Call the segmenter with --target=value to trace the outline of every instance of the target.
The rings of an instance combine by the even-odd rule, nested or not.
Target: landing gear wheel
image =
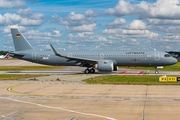
[[[93,69],[90,69],[90,73],[95,73],[95,69],[91,68]]]
[[[159,72],[157,68],[157,66],[155,66],[155,74],[158,74]]]
[[[87,68],[84,72],[85,74],[89,74],[90,72],[89,68],[88,70]]]

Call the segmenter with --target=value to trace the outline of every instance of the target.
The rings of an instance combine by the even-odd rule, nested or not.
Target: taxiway
[[[176,120],[180,119],[180,86],[159,86],[151,85],[153,86],[141,85],[110,85],[92,84],[88,84],[82,81],[84,79],[103,75],[103,73],[89,74],[83,74],[84,68],[76,67],[67,67],[62,69],[56,70],[20,71],[1,71],[0,74],[28,74],[26,73],[35,74],[50,74],[51,76],[35,78],[39,80],[28,79],[11,81],[0,81],[0,120],[10,120],[14,119],[19,120],[23,119],[28,120],[50,120],[48,119],[57,120],[124,120],[167,120],[172,119]],[[179,72],[162,71],[159,73],[165,75],[170,74],[175,74],[180,75]],[[126,69],[120,69],[116,72],[110,73],[111,74],[118,74],[124,71],[131,71]],[[153,74],[154,71],[150,71],[149,74]]]

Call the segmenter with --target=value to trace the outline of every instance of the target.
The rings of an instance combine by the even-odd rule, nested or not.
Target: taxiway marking
[[[91,116],[103,118],[110,120],[117,120],[113,118],[100,115],[93,114],[89,113],[80,112],[72,110],[61,108],[57,107],[53,107],[45,105],[35,103],[31,102],[27,102],[15,99],[4,97],[0,97],[0,99],[12,100],[13,101],[23,103],[34,105],[38,106],[52,109],[56,109],[65,111],[79,114]]]
[[[124,71],[120,73],[118,74],[143,74],[145,72],[143,71]]]
[[[45,97],[58,98],[71,99],[83,99],[81,98],[75,98],[65,97],[51,96],[46,95],[34,94],[21,92],[16,91],[12,90],[13,88],[24,85],[28,84],[32,84],[30,83],[24,83],[26,84],[21,84],[12,86],[6,89],[9,91],[15,93],[27,95],[38,96]]]

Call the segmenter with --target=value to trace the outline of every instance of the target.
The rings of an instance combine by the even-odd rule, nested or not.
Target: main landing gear
[[[159,72],[157,68],[157,65],[155,68],[155,74],[158,74]]]
[[[87,68],[84,72],[86,74],[95,73],[95,69],[94,68],[90,69]]]

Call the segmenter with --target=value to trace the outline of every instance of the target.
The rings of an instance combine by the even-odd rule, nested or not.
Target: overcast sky
[[[165,51],[180,51],[180,0],[86,0],[16,0],[0,0],[0,50],[14,50],[12,38],[10,32],[10,28],[15,27],[20,30],[35,49],[50,49],[49,44],[53,45],[60,50],[66,49],[67,50],[151,50],[155,49]]]

